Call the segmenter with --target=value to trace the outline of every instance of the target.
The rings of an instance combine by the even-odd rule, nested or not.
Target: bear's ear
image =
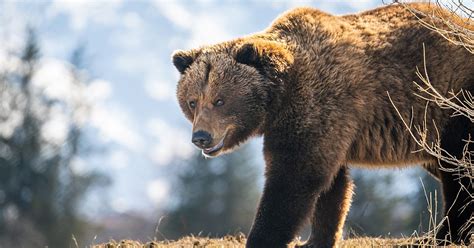
[[[288,49],[284,45],[280,43],[275,41],[259,40],[252,40],[247,42],[246,42],[237,47],[237,50],[235,54],[235,58],[237,62],[255,67],[259,70],[263,70],[269,72],[268,70],[278,73],[284,72],[293,62],[293,56]]]
[[[178,50],[173,53],[172,57],[172,61],[174,65],[181,74],[193,63],[198,54],[197,52],[193,50],[189,51]]]
[[[249,43],[246,43],[239,47],[235,56],[236,61],[240,63],[249,65],[254,66],[258,65],[260,61],[259,60],[258,52],[256,48],[253,44]]]

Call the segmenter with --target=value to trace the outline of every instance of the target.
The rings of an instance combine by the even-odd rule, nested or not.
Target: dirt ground
[[[200,237],[186,237],[176,241],[152,241],[145,243],[141,243],[137,241],[125,240],[118,242],[114,241],[104,244],[94,245],[90,248],[244,248],[245,246],[246,238],[242,235],[238,236],[227,236],[223,238],[216,239],[212,239]],[[365,247],[413,247],[417,239],[413,238],[401,239],[364,238],[363,238],[354,238],[342,241],[337,246],[341,248]],[[435,247],[432,245],[422,245],[416,247]],[[466,246],[448,246],[451,247],[468,247]],[[470,247],[474,248],[474,246]]]

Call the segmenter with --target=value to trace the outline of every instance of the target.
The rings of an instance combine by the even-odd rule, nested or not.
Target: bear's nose
[[[192,138],[192,143],[194,143],[197,147],[201,148],[205,148],[207,146],[212,142],[212,138],[210,134],[208,132],[200,130],[193,133]]]

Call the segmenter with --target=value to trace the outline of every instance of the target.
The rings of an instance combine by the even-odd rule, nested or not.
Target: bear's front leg
[[[332,181],[339,169],[336,164],[326,164],[322,166],[323,160],[307,151],[287,149],[284,153],[280,151],[275,153],[265,147],[266,169],[266,180],[263,193],[254,223],[249,236],[246,247],[249,248],[272,248],[285,247],[292,241],[305,219],[314,207],[318,195],[324,190],[330,187]]]

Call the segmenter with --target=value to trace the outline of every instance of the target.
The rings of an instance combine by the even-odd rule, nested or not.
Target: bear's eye
[[[221,99],[219,99],[215,101],[214,105],[217,106],[222,106],[224,103],[225,102]]]
[[[188,103],[190,108],[193,109],[195,109],[196,105],[196,102],[194,101],[189,101],[189,103]]]

